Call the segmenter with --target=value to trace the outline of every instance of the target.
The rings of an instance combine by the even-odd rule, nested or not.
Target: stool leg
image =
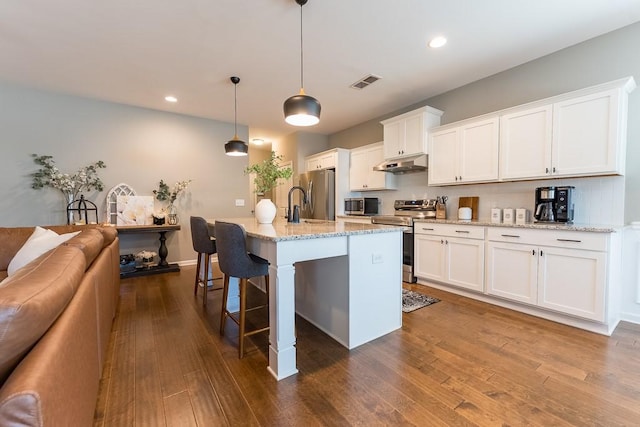
[[[194,290],[194,295],[197,295],[197,292],[200,279],[201,258],[202,254],[201,253],[197,253],[197,262],[195,279]]]
[[[246,315],[246,290],[248,279],[243,277],[240,281],[240,299],[239,338],[239,359],[243,358],[244,354],[245,323]]]
[[[209,269],[210,263],[207,261],[209,261],[209,257],[208,253],[205,257],[204,275],[203,282],[203,305],[206,306],[207,304],[207,300],[208,280]]]
[[[229,276],[224,273],[223,285],[222,308],[221,313],[220,330],[220,334],[223,335],[224,333],[225,326],[227,314],[227,302],[229,290]]]

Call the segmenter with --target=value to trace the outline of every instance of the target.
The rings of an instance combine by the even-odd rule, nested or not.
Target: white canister
[[[458,210],[458,219],[461,220],[471,220],[472,218],[472,209],[469,207],[460,207]]]
[[[495,223],[498,224],[502,222],[502,210],[499,208],[492,208],[491,211],[491,223]]]
[[[529,212],[527,209],[523,208],[520,208],[516,209],[516,216],[515,223],[518,224],[527,224],[529,221]]]
[[[515,214],[514,209],[510,208],[506,208],[504,209],[503,210],[503,223],[506,224],[513,224],[515,221]]]

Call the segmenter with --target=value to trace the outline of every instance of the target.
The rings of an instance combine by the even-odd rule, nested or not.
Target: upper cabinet
[[[427,153],[427,130],[440,124],[440,118],[444,112],[427,106],[380,122],[384,127],[384,159],[393,159],[425,154]]]
[[[632,77],[626,78],[500,111],[488,115],[470,119],[433,129],[429,144],[429,185],[443,185],[553,178],[624,174],[625,162],[628,94],[637,87]]]
[[[498,181],[498,138],[499,120],[497,116],[468,121],[452,126],[443,127],[431,134],[429,141],[429,185],[446,185]]]
[[[501,117],[500,144],[500,179],[508,180],[624,174],[626,143],[627,95],[636,86],[632,79],[626,79],[615,88],[593,91],[587,90],[576,92],[553,103],[506,114]]]
[[[385,172],[374,171],[373,167],[384,161],[383,142],[371,144],[351,150],[350,179],[350,185],[351,191],[367,191],[395,189],[395,175]]]
[[[336,167],[337,152],[333,150],[329,150],[329,151],[306,157],[306,171],[320,170],[325,169],[331,169]]]

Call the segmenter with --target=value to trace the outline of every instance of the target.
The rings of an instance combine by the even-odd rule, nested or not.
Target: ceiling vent
[[[373,75],[371,74],[364,77],[351,85],[350,87],[356,89],[362,89],[368,86],[381,79],[381,77],[379,76]]]

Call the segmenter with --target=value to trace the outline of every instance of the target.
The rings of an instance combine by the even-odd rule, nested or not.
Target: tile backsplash
[[[457,217],[458,198],[462,196],[479,196],[479,219],[490,220],[491,208],[527,208],[532,220],[536,187],[549,186],[574,186],[574,201],[575,211],[574,222],[578,224],[605,225],[624,225],[623,205],[625,186],[624,176],[615,176],[507,182],[453,186],[427,187],[427,171],[396,176],[398,190],[362,193],[365,195],[378,197],[382,200],[381,213],[386,214],[393,214],[393,203],[395,199],[434,198],[438,196],[448,196],[447,209],[447,218]]]

